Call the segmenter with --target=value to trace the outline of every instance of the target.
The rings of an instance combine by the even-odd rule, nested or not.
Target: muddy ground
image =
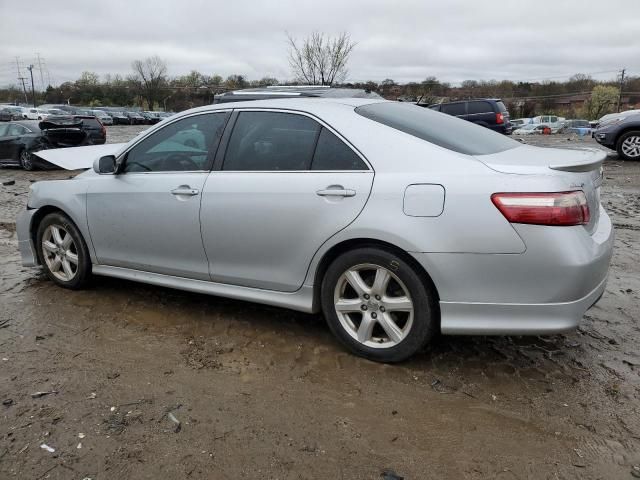
[[[166,479],[199,478],[226,479],[378,479],[386,470],[408,479],[623,479],[640,477],[640,301],[640,162],[624,162],[611,155],[606,163],[602,199],[616,226],[616,248],[606,295],[587,314],[576,333],[545,337],[441,337],[426,351],[398,366],[376,364],[345,353],[331,336],[322,318],[270,307],[99,277],[89,290],[74,292],[57,288],[37,270],[21,267],[15,233],[15,214],[25,206],[30,181],[68,177],[68,172],[24,172],[12,169],[0,170],[1,181],[16,180],[14,185],[0,186],[0,423],[0,478],[39,479]],[[594,145],[590,139],[562,136],[527,139],[533,143],[569,146]],[[124,141],[141,129],[133,127],[114,127],[109,130],[110,141]],[[34,399],[35,392],[53,392]]]

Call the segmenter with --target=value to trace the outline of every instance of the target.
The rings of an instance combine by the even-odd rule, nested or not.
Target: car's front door
[[[244,286],[291,292],[301,287],[313,256],[324,242],[355,219],[363,208],[369,196],[374,174],[363,158],[326,126],[306,115],[288,112],[243,110],[237,116],[226,150],[223,163],[211,173],[204,189],[201,213],[202,232],[213,281]]]
[[[227,111],[195,115],[172,122],[140,141],[121,157],[121,165],[117,175],[98,175],[89,185],[87,203],[88,224],[97,259],[100,264],[205,280],[209,280],[208,264],[202,242],[199,217],[202,191],[228,117]],[[196,146],[186,141],[196,136],[199,141]]]

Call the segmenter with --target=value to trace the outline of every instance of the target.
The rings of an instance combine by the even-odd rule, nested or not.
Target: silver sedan
[[[604,153],[596,150],[558,150],[528,146],[468,122],[416,106],[377,99],[281,99],[214,105],[180,113],[144,132],[127,144],[46,151],[41,156],[66,168],[89,168],[73,179],[34,183],[26,209],[17,220],[19,243],[24,265],[41,265],[54,283],[75,290],[87,284],[92,273],[279,306],[307,312],[323,312],[331,330],[346,348],[369,359],[388,362],[402,361],[423,347],[437,334],[550,334],[575,328],[585,311],[599,299],[605,288],[613,242],[613,228],[598,199]]]

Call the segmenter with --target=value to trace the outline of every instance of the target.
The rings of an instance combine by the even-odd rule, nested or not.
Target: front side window
[[[133,147],[126,155],[124,171],[129,172],[189,171],[208,170],[210,161],[214,155],[228,117],[227,112],[219,112],[188,117],[177,121],[165,126]]]
[[[311,168],[313,170],[367,170],[367,166],[357,154],[341,140],[327,129],[323,127],[319,136]]]
[[[310,167],[317,138],[321,127],[317,122],[306,116],[287,113],[259,111],[240,112],[235,125],[227,149],[223,166],[223,170],[237,171],[289,171],[306,170]]]

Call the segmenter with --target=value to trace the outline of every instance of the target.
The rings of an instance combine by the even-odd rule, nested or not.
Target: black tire
[[[346,252],[334,260],[328,268],[323,279],[321,289],[321,302],[324,315],[332,332],[342,344],[355,354],[374,361],[391,363],[405,360],[423,348],[432,338],[437,331],[439,321],[437,303],[437,295],[432,286],[426,284],[410,264],[405,261],[401,256],[378,247],[363,247]],[[407,290],[413,305],[413,318],[411,324],[405,323],[406,333],[401,341],[384,348],[368,346],[352,336],[340,320],[336,311],[334,297],[344,283],[341,279],[343,274],[353,267],[366,264],[381,267],[397,277],[405,285],[396,282],[396,286]],[[367,302],[369,312],[373,316],[373,311],[384,312],[380,305],[385,303],[370,302],[355,294],[355,302]],[[354,319],[353,324],[358,321],[358,314],[354,312],[349,314],[349,318]],[[373,342],[373,332],[383,326],[375,326],[371,329]],[[367,274],[365,267],[363,275]]]
[[[87,246],[80,232],[71,219],[61,212],[55,212],[47,215],[43,218],[38,226],[36,238],[36,248],[39,259],[47,275],[53,282],[62,287],[75,290],[81,289],[87,285],[91,278],[91,261]],[[70,280],[65,281],[54,274],[48,264],[45,257],[51,254],[46,252],[43,246],[43,238],[49,226],[55,226],[62,227],[66,233],[70,235],[74,245],[78,263],[76,268],[75,275]]]
[[[629,131],[620,136],[616,144],[616,150],[620,158],[627,160],[640,160],[640,143],[640,132],[638,129],[633,131]],[[623,145],[625,141],[635,136],[636,142],[639,146],[636,150],[638,154],[633,156],[626,154],[623,150]]]
[[[35,169],[33,162],[32,154],[25,149],[24,149],[20,151],[19,155],[19,159],[20,165],[24,170],[31,171]]]

